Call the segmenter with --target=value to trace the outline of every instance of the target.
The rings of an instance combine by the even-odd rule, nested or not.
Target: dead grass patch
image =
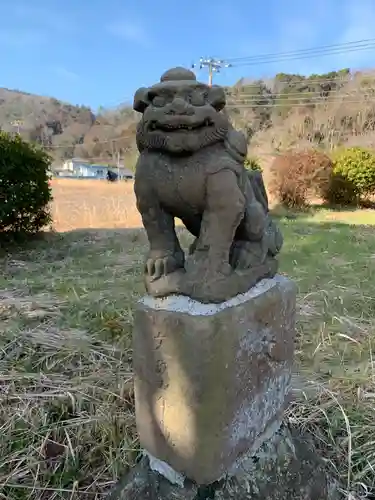
[[[55,179],[51,181],[54,199],[52,204],[53,222],[55,231],[69,231],[74,229],[97,228],[134,228],[142,226],[141,219],[135,205],[135,198],[133,190],[133,182],[121,182],[111,183],[106,181],[95,180]]]

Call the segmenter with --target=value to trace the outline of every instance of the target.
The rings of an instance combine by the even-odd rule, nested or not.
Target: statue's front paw
[[[159,256],[152,255],[151,252],[145,264],[145,271],[151,281],[154,281],[160,278],[173,272],[178,269],[183,267],[184,263],[184,258],[180,254]]]

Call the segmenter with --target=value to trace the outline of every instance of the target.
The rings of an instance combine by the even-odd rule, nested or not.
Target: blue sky
[[[53,96],[72,103],[90,105],[95,109],[100,105],[111,107],[128,100],[139,86],[149,85],[157,81],[164,70],[177,65],[188,66],[202,55],[230,58],[294,50],[373,37],[375,22],[375,0],[318,0],[302,2],[295,0],[269,0],[265,2],[256,2],[249,0],[229,0],[179,2],[175,0],[136,0],[131,1],[119,0],[1,0],[0,38],[1,48],[0,85],[39,94]],[[375,66],[375,50],[325,57],[281,62],[277,64],[226,69],[216,77],[216,83],[231,84],[243,76],[251,78],[271,75],[280,71],[306,74],[348,67],[362,68]],[[207,80],[207,74],[202,70],[198,75],[200,79]]]

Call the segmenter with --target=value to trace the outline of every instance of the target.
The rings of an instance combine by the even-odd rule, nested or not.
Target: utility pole
[[[113,161],[114,159],[114,140],[111,140],[111,155]]]
[[[219,73],[222,68],[231,67],[231,64],[227,63],[223,60],[216,59],[212,57],[206,58],[201,57],[199,61],[199,65],[197,64],[192,64],[192,68],[200,68],[198,69],[208,68],[208,85],[212,87],[213,79],[213,73]]]
[[[120,177],[120,153],[118,150],[117,155],[117,168],[118,180]]]
[[[24,121],[22,120],[15,120],[11,122],[11,124],[13,127],[17,127],[17,133],[19,136],[20,132],[20,127],[24,125]]]

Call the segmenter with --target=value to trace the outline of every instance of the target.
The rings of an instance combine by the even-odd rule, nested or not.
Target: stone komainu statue
[[[149,241],[150,249],[145,268],[146,291],[155,296],[163,296],[174,293],[184,294],[203,302],[220,302],[247,291],[261,279],[273,276],[277,270],[276,254],[280,251],[283,241],[281,234],[269,215],[267,195],[261,173],[244,169],[244,163],[247,153],[247,143],[244,135],[232,128],[228,118],[223,112],[226,100],[224,90],[218,86],[210,87],[197,81],[194,73],[183,68],[174,68],[164,73],[160,82],[149,88],[140,88],[134,96],[134,109],[143,114],[137,128],[136,141],[140,153],[135,174],[135,191],[137,203]],[[186,260],[175,231],[175,217],[180,219],[195,238]]]

